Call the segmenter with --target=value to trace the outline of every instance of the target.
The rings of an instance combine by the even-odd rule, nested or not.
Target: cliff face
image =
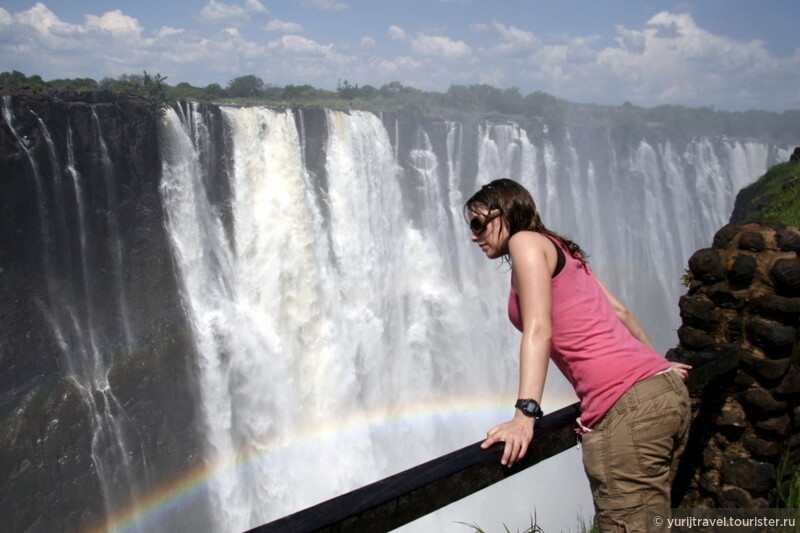
[[[4,121],[0,131],[0,292],[3,296],[0,321],[0,506],[13,531],[73,530],[94,523],[102,525],[105,504],[114,505],[118,495],[99,484],[97,470],[105,432],[119,431],[129,442],[130,472],[156,483],[186,469],[197,457],[196,415],[193,401],[190,336],[180,303],[158,189],[160,172],[157,124],[140,101],[107,93],[74,95],[3,97]],[[128,421],[114,425],[102,420],[111,415]]]
[[[224,406],[217,433],[244,447],[253,442],[251,424],[323,403],[362,409],[370,389],[380,398],[409,394],[409,381],[422,395],[443,385],[472,391],[506,371],[485,354],[515,351],[473,327],[497,306],[485,288],[498,279],[478,272],[459,211],[464,198],[489,179],[507,175],[531,187],[550,226],[596,248],[592,264],[610,275],[606,283],[635,287],[625,299],[653,314],[645,319],[663,326],[663,307],[648,304],[674,300],[670,283],[699,238],[725,222],[717,218],[719,200],[742,180],[741,159],[760,167],[784,149],[767,142],[666,137],[657,131],[644,138],[625,129],[552,131],[536,120],[522,125],[472,120],[457,122],[384,114],[376,127],[374,115],[351,113],[342,130],[329,129],[332,114],[322,109],[271,110],[272,118],[293,120],[297,130],[281,136],[240,109],[181,102],[175,105],[172,138],[136,98],[101,93],[48,95],[20,94],[3,97],[0,124],[0,399],[0,506],[13,531],[102,530],[108,512],[114,517],[130,503],[189,476],[206,458],[210,421],[199,386],[200,364],[188,310],[193,304],[181,287],[174,233],[166,230],[172,213],[165,207],[163,174],[180,174],[183,196],[195,195],[205,210],[187,214],[188,233],[221,229],[226,254],[255,235],[234,234],[236,158],[259,160],[249,178],[262,182],[258,202],[239,201],[277,224],[251,232],[279,237],[263,255],[239,258],[254,270],[282,271],[262,308],[278,316],[259,317],[246,336],[213,322],[210,342],[229,342],[221,356],[222,368],[267,324],[282,324],[275,354],[258,349],[261,367],[287,367],[286,374],[259,373],[249,360],[219,390],[238,393],[243,403]],[[337,275],[364,282],[364,256],[343,266],[336,244],[343,235],[401,252],[371,269],[370,292],[342,312]],[[344,383],[322,381],[330,389],[275,396],[275,411],[260,410],[265,388],[277,382],[295,385],[316,365],[316,332],[333,332],[327,374],[348,376]],[[273,200],[284,182],[302,183],[303,219],[318,255],[309,254]],[[157,525],[163,530],[211,530],[213,522],[205,493]],[[298,299],[297,265],[308,265],[298,283],[331,289],[333,318],[318,312],[317,302]],[[245,495],[233,502],[255,516],[267,508],[263,491],[249,491],[252,480],[243,475],[230,482]],[[362,323],[347,322],[365,300],[380,302],[369,320],[385,333],[374,343],[359,336]],[[711,332],[681,328],[686,351],[706,353]],[[390,210],[393,217],[386,231],[376,231],[356,216],[367,210],[377,222]],[[303,155],[299,165],[265,169],[271,162],[296,149]],[[190,259],[215,263],[222,249],[197,247]],[[331,146],[358,147],[331,167]],[[398,380],[396,362],[415,361],[429,357]],[[343,332],[370,349],[334,346]],[[392,444],[372,447],[371,454],[409,454]],[[239,302],[207,314],[234,320]],[[237,127],[253,133],[257,139],[234,146]],[[339,487],[353,472],[331,471],[329,485]],[[219,269],[211,268],[200,293],[220,279]],[[165,170],[168,147],[185,152],[172,158],[174,167]],[[280,306],[287,301],[305,312],[285,314]],[[429,287],[447,287],[455,280],[446,300]],[[293,503],[295,487],[290,485],[281,497]],[[218,498],[220,508],[233,508],[227,495]],[[430,269],[443,276],[420,283]],[[342,453],[366,455],[358,445]],[[625,206],[625,216],[603,206]],[[235,292],[226,278],[220,292]],[[414,351],[401,351],[411,337]],[[342,465],[362,465],[358,457]],[[669,326],[660,329],[673,342]]]
[[[683,507],[729,507],[746,508],[775,507],[778,503],[777,486],[788,481],[800,462],[797,451],[800,440],[800,346],[797,329],[800,316],[800,232],[795,228],[746,224],[733,224],[724,227],[714,236],[713,247],[697,251],[689,261],[692,280],[688,293],[679,300],[683,324],[679,330],[680,346],[671,352],[671,357],[698,366],[719,359],[730,360],[734,369],[717,378],[693,395],[693,422],[690,440],[675,487],[676,503]],[[787,476],[779,478],[778,471],[781,458],[788,458]]]

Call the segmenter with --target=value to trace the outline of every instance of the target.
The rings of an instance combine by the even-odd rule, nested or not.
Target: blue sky
[[[796,0],[698,0],[691,2],[609,0],[219,0],[0,0],[0,71],[17,70],[49,79],[71,77],[116,77],[122,74],[161,73],[171,85],[186,81],[200,87],[216,82],[224,86],[235,77],[253,74],[272,85],[307,84],[333,90],[343,79],[353,84],[378,86],[395,81],[425,90],[446,91],[450,85],[487,83],[502,89],[517,87],[524,95],[539,89],[570,101],[617,105],[626,101],[646,107],[671,104],[732,110],[758,109],[773,110],[800,109],[800,3]]]

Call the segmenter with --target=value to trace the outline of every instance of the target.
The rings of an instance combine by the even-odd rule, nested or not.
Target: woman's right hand
[[[675,371],[684,382],[688,379],[688,374],[692,367],[687,364],[676,362],[672,362],[670,363],[672,371]]]
[[[497,442],[505,442],[504,451],[501,461],[502,465],[510,467],[524,457],[533,438],[535,419],[527,417],[518,411],[512,420],[494,427],[487,434],[487,438],[481,445],[481,449],[487,449]]]

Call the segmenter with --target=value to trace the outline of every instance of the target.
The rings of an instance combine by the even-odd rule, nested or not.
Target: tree
[[[153,114],[158,116],[163,117],[169,104],[166,93],[166,84],[164,83],[167,78],[159,74],[152,78],[145,70],[142,80],[142,91],[146,98],[148,110]]]
[[[264,87],[264,83],[262,79],[254,75],[248,75],[235,78],[229,82],[227,89],[229,97],[241,97],[250,98],[259,96],[263,93]]]
[[[212,83],[205,87],[204,93],[207,98],[214,99],[224,97],[226,94],[226,90],[217,83]]]

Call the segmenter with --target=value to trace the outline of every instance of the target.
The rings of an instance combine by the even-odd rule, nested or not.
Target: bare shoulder
[[[518,264],[533,261],[540,261],[543,257],[548,264],[555,261],[555,248],[549,238],[540,233],[532,231],[519,231],[512,236],[508,242],[508,246],[509,254],[513,262]]]
[[[542,234],[534,231],[520,231],[511,236],[508,242],[509,250],[513,255],[515,249],[520,252],[523,252],[527,250],[547,250],[553,247],[552,241],[549,238]]]

